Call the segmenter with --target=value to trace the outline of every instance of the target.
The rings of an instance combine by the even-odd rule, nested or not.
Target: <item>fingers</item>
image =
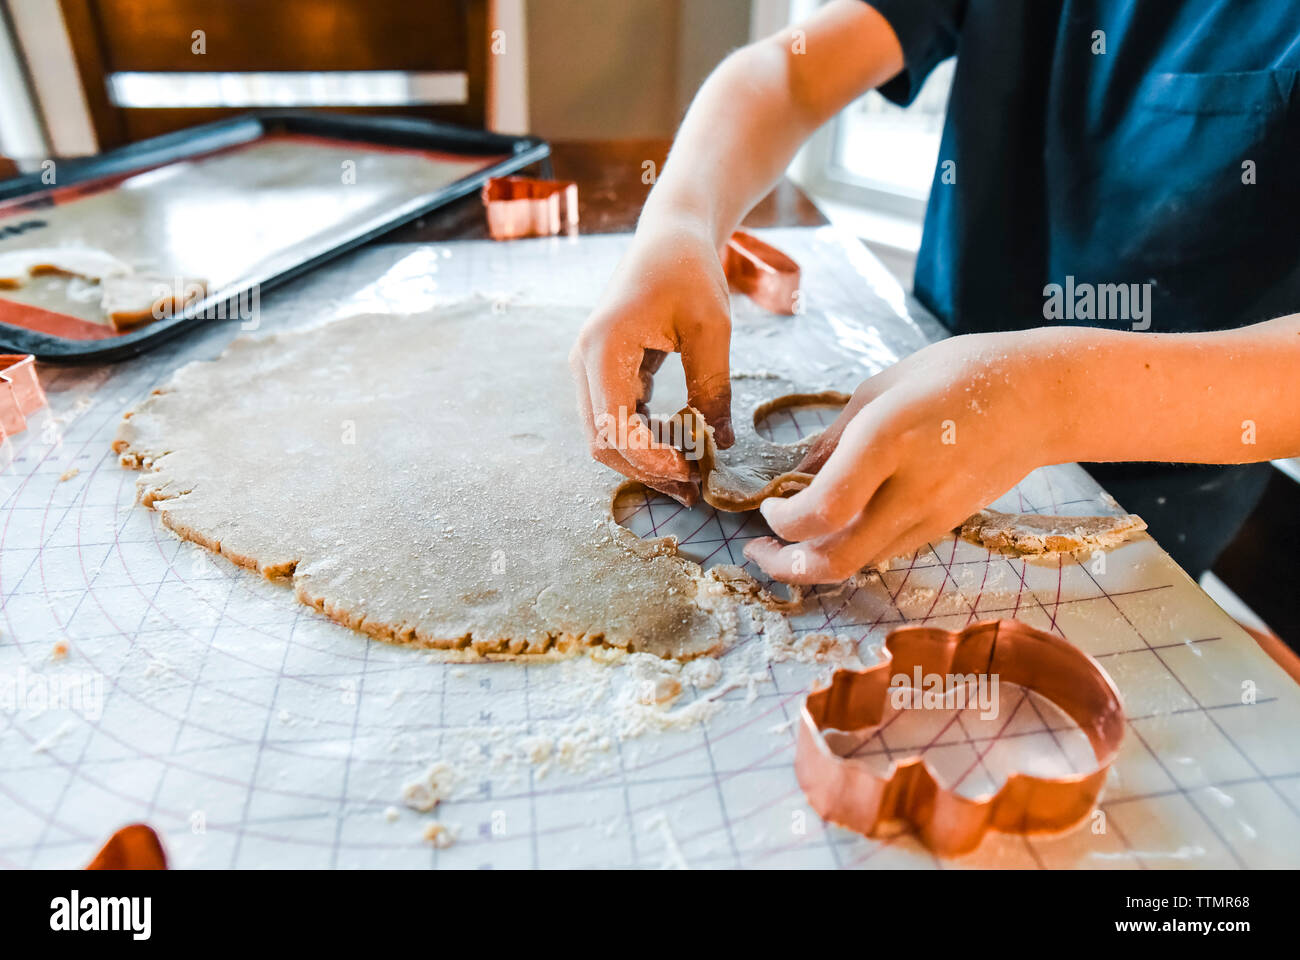
[[[577,389],[579,413],[593,458],[622,474],[664,493],[689,506],[699,497],[696,485],[690,479],[689,466],[686,480],[656,476],[628,459],[616,445],[606,442],[609,438],[600,436],[595,424],[595,414],[591,399],[588,377],[579,348],[575,347],[570,356],[570,364]]]
[[[796,469],[801,472],[817,473],[835,449],[845,428],[867,404],[881,395],[897,378],[898,364],[862,382],[831,425],[818,435],[812,446]]]
[[[667,356],[665,351],[647,349],[644,352],[639,373],[641,390],[637,405],[637,413],[642,416],[649,417],[649,409],[648,404],[653,395],[654,385],[654,378]]]
[[[720,316],[710,314],[706,317],[688,320],[681,325],[681,356],[688,393],[688,403],[701,413],[714,431],[715,444],[722,449],[734,444],[734,434],[731,418],[731,387],[729,370],[730,320],[725,313]]]
[[[892,479],[882,485],[865,510],[845,527],[829,535],[787,544],[771,538],[751,542],[746,548],[746,556],[755,561],[769,576],[787,583],[808,584],[841,582],[863,568],[887,545],[895,542],[905,532],[918,523],[917,505],[924,502],[924,497],[917,497],[914,488]]]
[[[873,567],[880,567],[897,557],[908,557],[949,533],[958,524],[946,525],[935,522],[931,517],[926,520],[912,526],[890,544],[879,550],[867,565]]]
[[[700,491],[697,483],[668,480],[657,478],[645,478],[638,481],[648,488],[668,496],[684,506],[689,507],[693,506],[700,500]]]
[[[689,481],[682,481],[653,476],[638,470],[636,466],[628,461],[616,448],[598,446],[593,440],[590,452],[594,459],[624,475],[641,483],[651,489],[669,496],[686,507],[692,506],[699,500],[700,494],[698,482],[693,479]],[[584,380],[580,383],[579,402],[589,425],[592,418]],[[588,436],[592,436],[593,431],[588,427]]]
[[[964,500],[953,500],[943,491],[936,491],[936,495],[926,498],[931,505],[927,517],[906,530],[894,540],[878,550],[870,562],[870,566],[879,566],[897,557],[909,555],[918,549],[946,537],[963,523],[977,507],[969,507]],[[977,502],[982,504],[991,499],[993,495],[979,497]]]
[[[657,441],[637,411],[642,383],[640,376],[644,352],[643,348],[610,344],[608,339],[597,334],[593,337],[583,336],[571,356],[571,367],[579,387],[580,402],[584,408],[584,423],[589,413],[588,436],[594,456],[604,462],[597,450],[615,450],[632,469],[627,470],[610,463],[615,469],[644,482],[649,479],[691,482],[691,471],[681,451]]]
[[[896,466],[897,452],[889,447],[885,439],[883,417],[866,406],[844,428],[839,441],[808,487],[786,499],[769,498],[760,505],[760,512],[777,535],[789,542],[806,541],[831,535],[850,526],[858,517]]]

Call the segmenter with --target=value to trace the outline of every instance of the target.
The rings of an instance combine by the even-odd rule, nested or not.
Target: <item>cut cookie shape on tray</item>
[[[106,251],[87,247],[48,247],[0,252],[0,289],[14,289],[23,285],[30,277],[53,274],[79,277],[92,281],[101,281],[105,278],[129,274],[132,268]]]
[[[101,314],[104,320],[117,330],[126,330],[175,314],[202,297],[207,290],[204,280],[185,277],[168,277],[153,273],[139,272],[106,251],[87,247],[51,247],[0,252],[0,289],[16,290],[26,285],[32,277],[53,276],[73,277],[98,285]]]
[[[180,312],[189,304],[202,298],[205,288],[202,281],[183,278],[167,278],[154,275],[133,273],[128,275],[107,277],[101,283],[102,290],[101,307],[104,316],[115,329],[122,330],[130,329]]]

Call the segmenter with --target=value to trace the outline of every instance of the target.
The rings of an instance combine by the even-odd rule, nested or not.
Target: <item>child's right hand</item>
[[[643,223],[572,350],[569,361],[578,387],[579,406],[593,457],[615,470],[690,505],[698,498],[698,490],[681,450],[654,440],[645,421],[655,373],[669,352],[681,352],[689,401],[714,429],[716,442],[723,448],[732,445],[729,364],[730,310],[727,280],[708,228],[684,217],[660,223]]]

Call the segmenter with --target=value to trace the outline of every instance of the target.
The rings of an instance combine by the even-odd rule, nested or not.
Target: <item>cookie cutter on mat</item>
[[[0,440],[26,429],[28,415],[45,405],[46,399],[36,374],[34,357],[29,354],[0,354]]]
[[[792,315],[796,312],[796,304],[800,283],[800,268],[792,258],[771,245],[746,232],[735,231],[723,248],[723,267],[730,287],[747,295],[760,306],[774,313]]]
[[[489,232],[492,238],[498,240],[556,235],[563,229],[576,227],[579,221],[578,191],[576,182],[509,176],[489,179],[482,188],[481,197],[486,210]]]
[[[1012,619],[978,622],[959,631],[904,626],[886,637],[883,661],[864,670],[837,670],[830,684],[809,694],[801,712],[795,762],[797,778],[811,806],[822,818],[869,836],[878,836],[883,827],[900,821],[912,824],[924,845],[940,855],[953,856],[974,850],[989,828],[1004,832],[1059,832],[1077,823],[1091,811],[1123,739],[1125,716],[1115,685],[1095,660],[1068,642]],[[893,677],[906,677],[909,687],[917,667],[923,675],[956,676],[985,675],[1025,687],[1049,699],[1069,715],[1089,739],[1098,763],[1091,772],[1061,777],[1041,777],[1014,772],[996,792],[976,798],[964,797],[943,786],[920,754],[894,762],[887,776],[877,775],[862,761],[836,755],[827,743],[824,730],[864,731],[881,723]]]
[[[135,823],[122,828],[114,833],[95,857],[87,866],[86,870],[158,870],[167,869],[167,858],[159,837],[153,829],[143,823]]]

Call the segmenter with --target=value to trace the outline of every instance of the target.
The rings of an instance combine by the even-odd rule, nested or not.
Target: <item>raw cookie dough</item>
[[[677,554],[674,539],[643,540],[613,521],[611,507],[617,476],[590,457],[580,427],[566,356],[586,313],[577,307],[519,306],[497,313],[486,301],[469,301],[429,313],[353,317],[257,340],[240,338],[215,362],[190,363],[123,421],[114,444],[125,465],[143,469],[139,497],[175,532],[269,577],[290,577],[297,598],[340,622],[384,640],[498,655],[540,654],[599,644],[687,659],[724,648],[734,629],[739,605],[760,602]]]
[[[693,434],[693,447],[701,453],[699,460],[702,493],[706,502],[718,509],[734,512],[756,509],[764,498],[795,493],[812,481],[812,474],[797,472],[795,468],[807,453],[821,431],[789,444],[772,443],[758,434],[756,424],[777,410],[813,405],[841,405],[849,401],[849,395],[834,391],[802,393],[800,385],[776,376],[737,373],[732,377],[733,409],[740,414],[733,419],[735,443],[727,450],[718,450],[713,439],[713,431],[697,411],[687,407],[680,415]]]
[[[1146,522],[1134,514],[1077,517],[1029,514],[1009,514],[987,509],[965,520],[960,531],[962,537],[992,550],[1024,556],[1111,548],[1146,528]]]

